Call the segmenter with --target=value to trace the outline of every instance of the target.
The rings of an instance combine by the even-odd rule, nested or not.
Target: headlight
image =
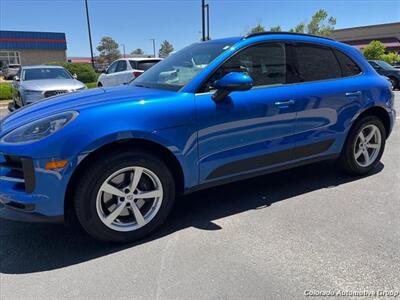
[[[30,96],[34,96],[43,94],[42,93],[42,91],[28,90],[26,90],[24,91],[25,95]]]
[[[25,99],[30,100],[38,100],[42,98],[43,98],[43,96],[42,91],[26,90],[23,91],[23,92]]]
[[[79,112],[72,111],[58,114],[35,121],[22,126],[12,131],[3,137],[1,140],[2,143],[17,144],[29,143],[37,141],[49,136],[54,133],[58,131],[71,122],[78,116]]]

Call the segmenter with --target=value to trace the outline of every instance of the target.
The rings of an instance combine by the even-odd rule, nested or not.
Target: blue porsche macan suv
[[[300,34],[280,33],[261,33],[240,37],[196,43],[170,56],[127,85],[110,88],[102,88],[53,97],[18,110],[1,121],[0,146],[1,171],[0,184],[0,217],[22,221],[77,222],[92,236],[100,240],[126,242],[146,236],[160,226],[167,217],[177,196],[205,188],[322,160],[334,159],[348,172],[358,175],[366,174],[378,165],[394,123],[393,96],[389,82],[378,74],[356,49],[330,39]]]

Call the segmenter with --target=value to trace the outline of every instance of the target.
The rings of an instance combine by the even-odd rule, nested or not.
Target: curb
[[[0,109],[8,109],[10,101],[4,100],[6,101],[1,101],[0,105]]]

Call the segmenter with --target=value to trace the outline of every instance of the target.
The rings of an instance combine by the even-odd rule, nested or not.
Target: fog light
[[[59,169],[63,168],[68,164],[68,160],[63,160],[59,161],[55,161],[47,162],[45,166],[45,169],[48,170]]]

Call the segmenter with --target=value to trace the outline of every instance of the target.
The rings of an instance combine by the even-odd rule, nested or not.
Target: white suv
[[[159,58],[127,58],[117,60],[110,64],[106,71],[99,76],[97,83],[99,87],[103,86],[105,87],[110,86],[114,86],[124,84],[138,77],[145,71],[150,68],[157,63],[163,59]]]

